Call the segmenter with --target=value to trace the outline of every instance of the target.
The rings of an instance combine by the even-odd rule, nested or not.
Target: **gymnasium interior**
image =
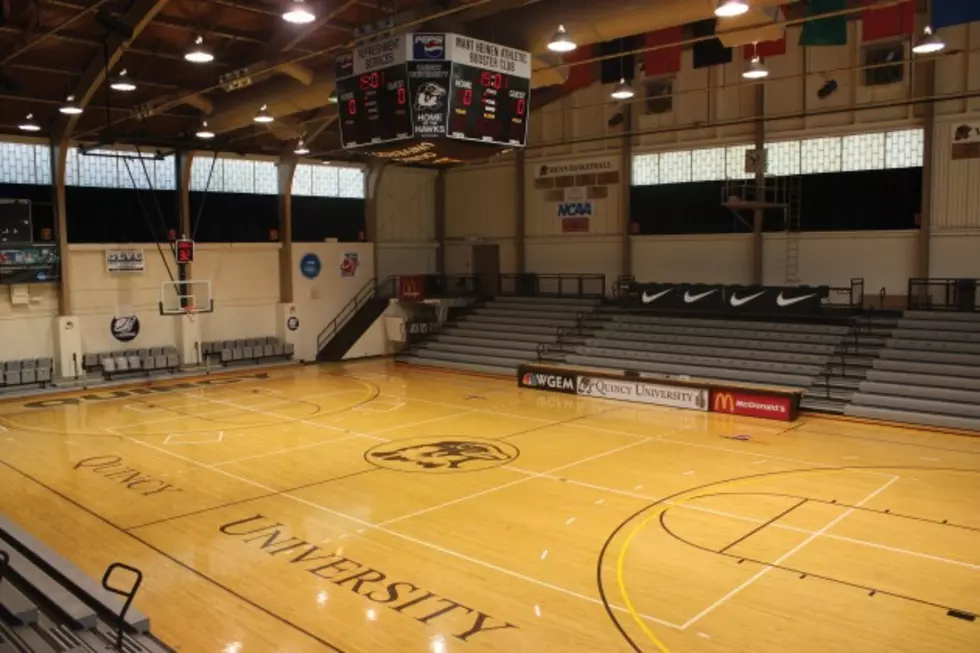
[[[980,1],[954,0],[0,0],[0,653],[466,653],[977,652],[980,642]]]

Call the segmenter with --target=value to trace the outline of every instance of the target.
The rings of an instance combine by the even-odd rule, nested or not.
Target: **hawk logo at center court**
[[[387,443],[374,447],[365,453],[365,459],[373,465],[398,471],[446,473],[483,470],[503,465],[515,460],[519,454],[518,448],[504,442],[469,438],[465,439],[450,436],[417,438]]]

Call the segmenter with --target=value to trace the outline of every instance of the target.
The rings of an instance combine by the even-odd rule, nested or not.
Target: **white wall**
[[[53,283],[0,286],[0,361],[50,357],[54,357],[55,318],[58,314],[58,285]],[[28,294],[31,302],[27,305],[12,305],[11,300],[11,292]]]
[[[300,360],[315,360],[317,352],[317,336],[327,325],[365,285],[371,279],[375,253],[373,243],[302,243],[291,245],[294,264],[292,275],[296,316],[301,322],[296,334],[298,338],[295,357]],[[322,265],[320,275],[311,280],[301,274],[299,264],[306,253],[315,253],[320,259]],[[340,268],[345,256],[350,253],[357,253],[359,262],[354,275],[349,277],[341,276]]]
[[[124,348],[150,347],[168,345],[179,346],[178,318],[160,315],[161,283],[170,279],[163,261],[154,246],[126,245],[77,244],[68,246],[68,254],[63,261],[70,276],[70,298],[72,311],[80,320],[82,352],[94,353]],[[143,249],[145,267],[143,272],[110,273],[106,266],[106,249]],[[140,322],[140,332],[136,339],[123,344],[113,337],[110,328],[112,317],[137,316]],[[164,246],[163,250],[172,272],[176,275],[176,266],[170,251]]]
[[[751,282],[752,272],[752,249],[751,236],[742,234],[722,235],[636,236],[631,237],[633,275],[640,281],[677,283],[684,282],[723,283],[735,284]]]
[[[391,275],[435,273],[436,268],[435,215],[435,193],[438,171],[394,166],[388,166],[383,173],[376,191],[377,211],[377,275],[380,281]]]
[[[540,238],[528,237],[525,242],[526,254],[526,271],[530,273],[547,274],[605,274],[604,291],[608,293],[612,284],[620,273],[622,254],[622,237],[578,235],[566,235],[562,237]]]
[[[866,294],[876,296],[881,288],[886,288],[887,295],[906,295],[908,278],[915,275],[917,229],[897,231],[820,232],[803,233],[799,238],[799,279],[802,284],[848,287],[852,278],[864,278]],[[785,233],[765,234],[763,251],[764,259],[763,283],[767,285],[782,285],[785,281]]]
[[[472,274],[472,248],[475,243],[498,244],[500,252],[500,273],[513,273],[517,271],[516,258],[516,246],[517,238],[515,218],[515,205],[517,193],[517,181],[514,168],[515,160],[513,156],[504,156],[490,164],[472,165],[451,170],[445,173],[445,192],[446,240],[445,265],[447,274]]]
[[[964,229],[960,230],[949,230],[934,234],[930,240],[930,276],[934,278],[980,278],[980,229]]]
[[[275,308],[280,298],[278,253],[281,245],[277,243],[245,243],[241,244],[198,244],[192,271],[194,280],[210,280],[215,313],[198,315],[201,341],[209,341],[267,336],[276,334]]]

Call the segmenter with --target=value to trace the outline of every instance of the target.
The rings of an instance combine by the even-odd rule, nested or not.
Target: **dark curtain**
[[[922,201],[922,168],[906,168],[899,169],[804,175],[801,181],[801,226],[803,231],[874,230],[912,229],[917,227]],[[653,186],[635,186],[631,188],[631,219],[639,234],[697,234],[749,232],[752,219],[751,210],[739,212],[746,222],[739,221],[730,210],[721,205],[724,181],[670,184]],[[765,211],[764,228],[768,231],[784,230],[784,211],[771,209]]]
[[[177,228],[178,221],[176,209],[177,197],[176,191],[93,188],[69,186],[66,190],[66,206],[67,238],[69,243],[139,243],[167,241],[169,230]]]
[[[365,223],[365,201],[361,199],[331,198],[322,197],[292,196],[292,232],[293,242],[322,242],[328,238],[335,238],[341,242],[356,242],[364,239]]]
[[[270,232],[278,228],[278,205],[279,199],[277,195],[246,194],[211,192],[190,192],[190,221],[193,239],[200,242],[270,242],[277,240],[270,238]]]

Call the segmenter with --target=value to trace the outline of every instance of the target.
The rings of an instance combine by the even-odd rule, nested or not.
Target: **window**
[[[876,45],[864,48],[864,85],[869,86],[878,86],[898,83],[904,80],[904,71],[905,49],[904,43],[890,43],[892,44]]]
[[[0,183],[39,185],[51,185],[51,169],[50,148],[44,144],[36,144],[9,142],[0,142]]]
[[[644,85],[646,101],[645,106],[647,115],[668,113],[672,111],[673,89],[673,79],[656,79],[652,80],[647,80]]]
[[[176,186],[175,160],[173,154],[161,157],[155,153],[126,150],[90,150],[83,152],[78,148],[69,148],[66,157],[65,184],[71,186],[124,189],[155,190],[174,190]]]
[[[358,168],[310,164],[297,164],[292,183],[292,194],[297,196],[336,197],[361,199],[365,198],[365,179],[363,170]]]
[[[278,194],[278,186],[276,166],[274,162],[220,156],[216,158],[211,154],[201,152],[192,159],[190,191],[205,192],[274,195]]]
[[[767,176],[779,176],[916,167],[923,165],[924,133],[921,128],[893,131],[767,143]],[[640,186],[697,181],[723,181],[727,179],[750,179],[754,174],[745,172],[745,153],[754,148],[750,145],[736,145],[725,148],[708,148],[690,151],[639,154],[632,157],[633,185]]]

